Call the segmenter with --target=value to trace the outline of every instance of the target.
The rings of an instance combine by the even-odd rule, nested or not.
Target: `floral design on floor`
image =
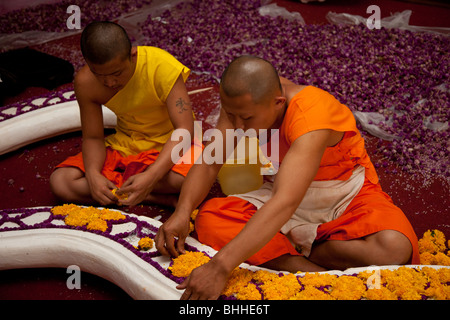
[[[450,268],[443,266],[406,266],[374,267],[350,269],[344,272],[334,271],[323,273],[282,273],[243,264],[233,271],[220,299],[249,299],[253,300],[266,299],[336,299],[340,300],[357,299],[386,299],[393,300],[450,299]],[[0,239],[6,244],[0,251],[0,256],[8,251],[8,237],[21,234],[20,243],[14,243],[22,249],[33,245],[29,240],[28,235],[35,235],[34,231],[39,230],[41,238],[53,230],[69,230],[81,239],[86,236],[96,235],[112,241],[120,245],[121,250],[129,251],[148,266],[146,271],[158,273],[168,280],[163,286],[168,286],[172,283],[172,288],[183,281],[194,268],[209,261],[215,251],[195,241],[186,245],[187,252],[174,259],[161,256],[153,246],[153,240],[158,230],[159,222],[149,218],[125,213],[118,210],[90,207],[83,207],[71,204],[52,207],[8,209],[0,210]],[[439,230],[431,230],[426,232],[419,242],[420,253],[424,263],[450,264],[450,252],[444,236]],[[135,298],[173,298],[173,295],[148,291],[146,295],[136,295]],[[56,250],[57,244],[52,247],[45,247],[44,250],[55,250],[55,255],[71,254]],[[196,210],[190,218],[195,221]],[[0,270],[7,268],[0,263]],[[21,257],[26,261],[31,257]],[[120,259],[121,264],[127,262]],[[105,262],[99,257],[101,263]],[[10,264],[9,268],[15,267]]]

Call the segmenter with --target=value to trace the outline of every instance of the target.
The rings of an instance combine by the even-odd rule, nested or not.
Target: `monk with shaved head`
[[[271,64],[261,59],[250,56],[244,56],[237,59],[226,68],[222,75],[221,82],[221,88],[227,97],[237,97],[246,94],[250,94],[254,102],[258,104],[264,103],[266,99],[270,99],[280,93],[282,89],[281,83],[277,72]]]
[[[103,205],[120,204],[133,206],[143,202],[175,206],[182,181],[192,165],[172,162],[171,152],[177,143],[170,140],[173,130],[181,128],[193,134],[194,122],[190,100],[185,86],[190,70],[165,51],[156,47],[142,46],[133,47],[125,30],[118,24],[107,21],[90,23],[82,32],[80,45],[86,64],[76,75],[74,85],[77,101],[79,105],[83,140],[81,153],[69,158],[57,166],[50,179],[50,185],[55,195],[65,202],[74,202],[84,204],[94,203]],[[117,116],[116,132],[105,138],[103,120],[102,105],[112,110]]]
[[[404,214],[381,189],[375,169],[364,147],[364,143],[351,111],[327,92],[312,86],[302,86],[280,77],[269,62],[257,57],[243,56],[231,62],[224,72],[221,80],[220,91],[222,108],[217,128],[225,134],[225,129],[269,129],[278,130],[279,163],[273,163],[277,173],[258,189],[247,193],[211,199],[202,204],[196,219],[196,228],[199,240],[217,250],[217,254],[207,263],[193,270],[192,274],[177,288],[185,290],[181,299],[214,299],[219,296],[231,271],[243,262],[278,270],[292,271],[318,271],[375,265],[419,263],[417,238],[412,227]],[[187,236],[190,213],[204,200],[222,165],[202,163],[194,166],[186,177],[176,211],[159,230],[156,239],[157,248],[164,254],[176,256],[184,251],[184,240]],[[174,237],[179,237],[175,247]]]

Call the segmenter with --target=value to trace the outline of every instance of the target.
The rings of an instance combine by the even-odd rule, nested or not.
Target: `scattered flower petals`
[[[150,16],[140,27],[144,45],[156,46],[167,50],[195,72],[217,80],[228,63],[237,56],[245,54],[258,55],[272,62],[282,76],[300,84],[310,84],[328,91],[353,111],[381,114],[385,120],[375,123],[382,131],[395,138],[391,141],[379,141],[376,153],[384,156],[379,168],[394,162],[409,174],[421,173],[425,178],[439,176],[450,182],[450,138],[448,129],[450,104],[450,37],[443,35],[395,29],[369,29],[364,25],[304,25],[303,21],[279,16],[261,15],[258,10],[261,5],[261,0],[208,0],[193,0],[179,3],[156,17]],[[80,6],[83,26],[94,20],[112,20],[127,12],[131,12],[150,4],[151,0],[116,0],[107,2],[72,0],[65,0],[55,4],[45,4],[8,13],[0,17],[0,33],[15,33],[29,30],[64,31],[67,6],[73,4]],[[16,115],[30,110],[26,105],[14,104],[0,108],[0,121]],[[1,112],[13,108],[18,108],[15,115]],[[47,99],[48,104],[54,101],[55,93],[50,93]],[[69,100],[61,93],[56,94],[61,101]]]

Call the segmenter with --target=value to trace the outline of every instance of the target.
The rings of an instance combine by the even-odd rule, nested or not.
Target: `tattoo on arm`
[[[189,109],[185,106],[192,107],[192,103],[191,102],[187,102],[180,97],[177,101],[176,99],[176,106],[178,109],[178,113],[183,113],[183,112],[188,110]]]

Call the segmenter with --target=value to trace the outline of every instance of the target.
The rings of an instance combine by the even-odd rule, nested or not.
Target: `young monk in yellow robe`
[[[185,85],[190,70],[165,51],[154,47],[133,47],[124,29],[113,22],[94,22],[85,28],[81,37],[81,49],[87,64],[76,75],[74,84],[75,92],[80,109],[83,139],[82,152],[58,165],[50,179],[51,188],[58,197],[67,202],[88,203],[95,202],[106,205],[118,202],[118,198],[110,191],[120,187],[119,194],[126,195],[127,199],[120,199],[121,204],[135,205],[144,201],[174,205],[184,177],[192,165],[180,163],[174,164],[171,159],[171,151],[177,142],[169,140],[174,129],[181,128],[193,132],[194,122],[191,104]],[[105,138],[102,114],[102,104],[112,110],[117,116],[116,133]]]
[[[279,158],[281,163],[273,183],[265,184],[258,190],[243,194],[208,200],[201,206],[195,223],[199,240],[219,251],[208,263],[194,270],[178,288],[185,289],[181,299],[214,299],[219,296],[231,271],[243,261],[277,270],[298,271],[317,271],[361,266],[415,263],[419,262],[417,238],[411,225],[403,213],[381,189],[376,172],[364,147],[364,141],[356,127],[356,122],[350,110],[325,91],[311,86],[301,86],[280,78],[271,64],[259,58],[246,56],[234,60],[223,73],[220,86],[222,109],[217,128],[225,134],[225,129],[279,129]],[[184,251],[184,240],[187,235],[190,212],[203,201],[220,170],[221,164],[208,165],[204,162],[194,166],[187,176],[182,188],[176,211],[159,230],[156,239],[156,247],[164,254],[175,256]],[[174,237],[179,237],[175,248]],[[296,249],[302,249],[301,255]]]

